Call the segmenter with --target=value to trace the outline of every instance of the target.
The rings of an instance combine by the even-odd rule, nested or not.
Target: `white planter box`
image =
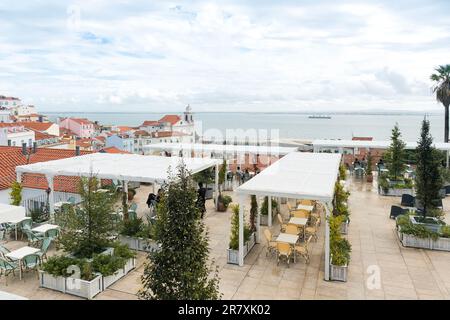
[[[264,226],[268,226],[268,215],[260,215],[260,225]],[[276,210],[273,210],[272,213],[272,225],[274,222],[275,217],[275,213],[274,211]]]
[[[230,264],[239,264],[239,250],[227,249],[227,263]],[[245,243],[243,247],[244,251],[244,255],[243,253],[244,258],[245,258],[249,251],[252,249],[256,242],[255,239],[256,234],[254,232],[251,236],[249,241]]]
[[[450,238],[446,238],[440,237],[437,240],[433,241],[432,242],[432,249],[435,250],[446,251],[450,251]]]
[[[402,242],[403,246],[408,247],[420,248],[427,249],[432,249],[432,242],[430,238],[421,238],[408,234],[402,234]]]
[[[125,274],[127,274],[136,267],[136,259],[134,258],[130,259],[129,259],[126,264],[125,263],[124,270]]]
[[[341,225],[341,226],[340,230],[341,234],[347,235],[348,233],[349,222],[348,220],[344,222]]]
[[[387,193],[381,188],[379,188],[379,194],[383,195],[384,196],[393,196],[400,197],[404,194],[414,195],[414,190],[412,189],[397,189],[389,188]]]
[[[347,281],[348,267],[347,265],[343,266],[336,266],[332,264],[330,264],[330,280],[337,281],[341,281],[345,282]]]
[[[103,276],[102,283],[102,287],[103,291],[110,286],[120,279],[126,275],[125,271],[124,273],[124,268],[117,270],[115,274],[108,276]]]
[[[39,271],[39,279],[40,287],[46,288],[77,296],[88,299],[92,299],[94,297],[103,290],[103,284],[101,275],[99,275],[90,281],[83,280],[79,279],[59,277],[55,277],[44,271]]]
[[[153,240],[150,239],[138,238],[123,235],[119,235],[118,239],[122,244],[126,244],[128,245],[130,249],[135,250],[148,252],[157,251],[160,249],[159,245]]]

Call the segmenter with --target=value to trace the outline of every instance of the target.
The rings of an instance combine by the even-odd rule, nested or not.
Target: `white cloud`
[[[450,35],[450,23],[445,18],[449,5],[443,2],[416,1],[413,7],[408,1],[374,3],[320,1],[299,3],[295,1],[232,1],[214,4],[206,1],[179,2],[119,1],[75,1],[67,5],[55,0],[40,5],[25,6],[19,2],[3,1],[0,10],[4,19],[0,20],[2,51],[0,55],[0,94],[16,95],[44,110],[78,110],[119,111],[178,110],[189,103],[197,110],[252,110],[263,111],[282,110],[305,111],[312,107],[319,109],[345,109],[400,108],[416,110],[438,108],[430,94],[428,78],[435,65],[447,63]]]

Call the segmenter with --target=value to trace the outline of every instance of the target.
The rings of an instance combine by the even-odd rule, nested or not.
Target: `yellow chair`
[[[274,240],[273,242],[273,237],[270,231],[271,230],[265,229],[264,232],[265,237],[267,241],[267,245],[266,258],[269,253],[271,254],[275,252],[277,248],[277,244]]]
[[[306,236],[308,235],[312,235],[317,242],[318,236],[317,235],[319,227],[320,222],[320,218],[319,218],[317,219],[316,219],[312,226],[308,227],[306,227],[305,232]]]
[[[292,256],[293,252],[292,248],[290,244],[281,242],[277,242],[277,264],[278,266],[281,259],[281,258],[285,258],[286,261],[289,268],[289,266],[290,260]]]
[[[280,225],[280,232],[284,232],[284,231],[286,227],[286,223],[284,223],[282,218],[281,214],[277,214],[277,218]]]
[[[314,206],[314,204],[315,204],[313,200],[300,200],[300,204],[310,206]]]
[[[310,215],[311,218],[315,220],[314,221],[318,219],[319,221],[319,226],[320,224],[320,212],[312,212]]]
[[[292,207],[290,203],[288,201],[286,204],[289,212],[294,211],[297,209],[293,207]]]
[[[285,233],[289,234],[298,235],[300,234],[299,229],[297,225],[293,224],[287,224],[285,229]]]
[[[313,236],[311,234],[304,243],[300,245],[295,245],[294,250],[294,254],[296,255],[298,254],[304,258],[307,264],[309,264],[310,260],[309,252],[308,250],[308,246]]]
[[[291,213],[293,217],[300,218],[308,218],[309,216],[309,212],[305,210],[301,210],[303,209],[294,211]]]

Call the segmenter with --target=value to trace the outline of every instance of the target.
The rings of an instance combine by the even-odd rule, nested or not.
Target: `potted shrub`
[[[330,280],[342,281],[347,282],[348,266],[350,259],[351,246],[348,240],[342,237],[340,231],[340,227],[345,217],[341,216],[334,217],[329,217],[330,237]]]
[[[260,224],[266,226],[268,225],[268,197],[266,196],[261,206],[260,213],[261,214],[260,219]],[[274,217],[278,212],[278,204],[276,200],[272,199],[272,222]]]
[[[18,206],[21,204],[22,200],[22,193],[23,187],[20,182],[14,181],[11,186],[11,190],[9,194],[11,199],[11,200],[10,204],[13,205]]]
[[[151,225],[143,222],[142,218],[131,220],[125,220],[121,223],[119,233],[118,240],[123,244],[128,245],[130,249],[141,251],[149,252],[159,250],[159,245],[152,239],[153,235],[153,229]]]
[[[231,196],[219,194],[218,199],[218,204],[217,211],[222,212],[228,211],[227,210],[229,205],[232,201],[232,200]]]
[[[367,171],[366,180],[368,183],[372,183],[373,181],[373,170],[372,172],[373,164],[373,158],[370,152],[368,153],[367,164]]]
[[[239,205],[234,205],[232,208],[233,213],[232,217],[231,226],[231,233],[230,237],[229,248],[227,251],[227,263],[232,264],[239,264]],[[253,247],[255,243],[255,233],[251,231],[250,226],[244,224],[244,258]]]
[[[334,216],[341,216],[342,223],[340,229],[342,234],[348,234],[348,228],[350,221],[349,217],[350,213],[347,202],[350,194],[349,192],[344,190],[344,187],[339,181],[335,183],[335,187],[333,203],[333,209],[332,211]]]

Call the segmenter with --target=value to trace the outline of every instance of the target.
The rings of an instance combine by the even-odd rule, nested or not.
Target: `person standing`
[[[206,200],[206,188],[203,187],[203,183],[201,182],[198,183],[199,188],[197,192],[198,192],[197,199],[197,206],[199,209],[201,213],[201,217],[203,220],[204,214],[206,211],[206,205],[205,207]]]

